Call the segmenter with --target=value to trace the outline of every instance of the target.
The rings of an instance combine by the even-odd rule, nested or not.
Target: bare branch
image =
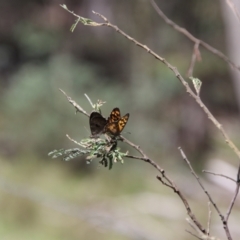
[[[230,8],[231,9],[238,20],[240,23],[240,15],[236,7],[232,1],[233,0],[226,0],[226,2]]]
[[[236,186],[235,193],[233,197],[227,212],[226,215],[226,222],[228,222],[229,217],[231,213],[232,209],[234,205],[239,192],[240,182],[240,164],[239,166],[237,176]]]
[[[184,230],[187,232],[191,235],[198,239],[202,240],[204,239],[197,236],[197,235],[188,230]]]
[[[222,59],[226,62],[232,67],[240,71],[240,66],[236,64],[232,61],[225,55],[220,51],[214,48],[208,44],[201,40],[195,37],[185,29],[179,26],[167,17],[161,10],[155,2],[154,0],[149,0],[152,5],[158,14],[166,23],[167,24],[171,26],[177,31],[183,34],[184,35],[193,42],[195,43],[199,42],[199,44],[203,46],[206,49],[211,52],[215,55]]]
[[[173,190],[175,190],[173,186],[169,184],[168,184],[165,182],[163,180],[160,176],[155,177],[164,185],[172,189]]]
[[[91,100],[86,93],[84,94],[87,99],[92,107],[93,109],[94,107],[94,105]]]
[[[211,196],[205,188],[202,183],[200,179],[193,169],[191,165],[191,164],[187,158],[185,154],[181,148],[180,146],[179,148],[178,148],[181,154],[183,159],[187,164],[190,169],[191,172],[196,179],[202,189],[207,196],[209,200],[212,204],[217,212],[223,224],[223,227],[225,231],[226,235],[228,238],[228,240],[232,240],[232,238],[228,227],[228,223],[216,204],[213,200]]]
[[[76,111],[77,112],[75,113],[80,112],[89,117],[89,114],[81,107],[74,101],[61,89],[59,89],[66,97],[71,104],[75,107]]]
[[[71,138],[67,133],[66,136],[69,140],[82,147],[82,145],[75,140]]]
[[[196,60],[201,61],[201,55],[199,49],[199,42],[196,42],[194,45],[192,57],[189,68],[187,74],[188,78],[189,77],[193,76],[193,71],[196,61]]]
[[[208,220],[207,233],[208,237],[210,235],[210,231],[211,217],[212,212],[211,211],[211,204],[212,203],[208,202]]]
[[[165,181],[163,184],[170,188],[179,196],[183,203],[187,211],[187,213],[194,223],[203,234],[207,233],[206,232],[206,230],[204,228],[196,218],[191,209],[189,204],[186,199],[182,193],[173,182],[173,181],[169,179],[165,173],[165,171],[161,168],[152,160],[146,156],[140,148],[140,147],[134,144],[125,138],[122,137],[124,140],[126,142],[131,146],[141,153],[141,154],[145,156],[146,157],[142,157],[127,155],[124,157],[130,158],[142,160],[147,162],[153,166],[160,171],[163,177],[169,184],[165,184]],[[162,183],[161,179],[160,179],[157,177]]]
[[[202,172],[214,175],[218,176],[223,177],[230,180],[234,182],[236,182],[234,179],[225,175],[212,172],[207,170],[203,170]]]

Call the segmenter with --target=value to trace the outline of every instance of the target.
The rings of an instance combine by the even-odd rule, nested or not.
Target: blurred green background
[[[64,162],[59,159],[52,159],[46,154],[55,149],[77,147],[66,138],[66,134],[79,141],[90,136],[88,120],[83,114],[75,114],[75,110],[59,90],[60,87],[89,113],[93,110],[84,95],[86,92],[94,103],[98,98],[107,102],[102,108],[103,115],[107,116],[114,107],[119,107],[123,114],[130,112],[130,118],[123,135],[138,145],[153,159],[172,176],[186,195],[194,211],[206,226],[208,213],[207,200],[182,160],[177,147],[181,146],[201,176],[202,169],[212,163],[223,166],[220,170],[223,174],[229,165],[220,165],[223,161],[236,167],[238,163],[235,155],[226,146],[222,137],[168,68],[141,49],[110,28],[102,27],[89,27],[79,24],[73,34],[69,30],[75,18],[58,5],[66,4],[69,9],[84,17],[102,21],[91,12],[93,10],[102,14],[121,29],[165,58],[185,77],[190,63],[193,47],[193,43],[165,24],[147,0],[130,1],[104,0],[85,0],[61,2],[57,0],[0,1],[0,112],[0,238],[5,240],[72,239],[114,239],[118,240],[137,239],[193,239],[184,230],[189,227],[185,220],[186,211],[178,197],[155,179],[157,171],[142,161],[126,159],[124,164],[115,164],[112,170],[99,166],[97,161],[87,166],[84,158],[78,158],[69,162]],[[203,100],[215,116],[223,123],[232,139],[239,145],[239,124],[238,107],[228,64],[201,48],[202,61],[197,63],[193,75],[202,80],[203,84],[201,95]],[[170,1],[156,1],[167,16],[196,36],[226,53],[226,36],[221,8],[218,1],[201,1],[174,0]],[[217,185],[203,174],[205,183],[221,207],[225,211],[231,198],[231,185]],[[212,235],[223,236],[224,232],[217,214],[213,213]],[[240,231],[234,220],[240,214],[238,203],[230,221],[234,236],[240,236]],[[133,151],[128,145],[121,143],[122,151]]]

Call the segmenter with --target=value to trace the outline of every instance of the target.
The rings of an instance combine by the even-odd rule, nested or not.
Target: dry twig
[[[217,176],[223,177],[232,181],[236,182],[234,179],[225,175],[212,172],[207,170],[203,170],[202,172],[210,174]]]
[[[210,231],[211,217],[212,212],[211,211],[211,204],[212,203],[208,202],[208,220],[207,233],[208,237],[210,235]]]
[[[230,8],[231,9],[238,20],[240,23],[240,15],[236,7],[232,1],[233,0],[226,0],[226,2]]]
[[[206,49],[215,55],[222,59],[226,62],[232,67],[240,71],[240,66],[236,64],[232,61],[225,55],[220,51],[214,48],[202,40],[195,37],[185,29],[179,26],[167,17],[161,10],[155,2],[154,0],[149,0],[152,5],[158,14],[165,22],[167,24],[171,26],[177,31],[183,34],[184,35],[193,42],[196,43],[198,43]]]
[[[196,60],[201,61],[201,55],[199,49],[199,42],[196,42],[194,45],[192,57],[189,68],[187,74],[188,78],[189,77],[193,76],[193,71],[196,61]]]
[[[180,146],[179,149],[179,150],[183,159],[187,164],[190,169],[191,172],[196,179],[202,189],[207,196],[209,200],[212,204],[217,212],[223,224],[223,227],[225,231],[226,235],[228,239],[228,240],[232,240],[232,239],[228,226],[228,220],[227,216],[226,219],[216,204],[213,200],[211,196],[207,190],[206,190],[197,174],[196,173],[193,169],[191,165],[191,164],[187,158],[185,154],[181,148]]]
[[[236,186],[235,193],[229,206],[228,210],[226,214],[226,222],[227,222],[231,213],[232,209],[234,205],[239,192],[240,182],[240,164],[239,166],[237,175]]]

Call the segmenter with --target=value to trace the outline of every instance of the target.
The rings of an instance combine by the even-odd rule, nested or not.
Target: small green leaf
[[[201,87],[202,86],[202,82],[197,78],[190,77],[191,81],[192,80],[195,90],[199,96],[200,93]]]

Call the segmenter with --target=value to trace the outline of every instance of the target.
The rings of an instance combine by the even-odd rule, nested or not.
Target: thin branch
[[[207,233],[206,232],[206,230],[204,228],[196,218],[191,209],[189,204],[186,199],[182,193],[173,182],[173,181],[170,180],[165,173],[165,171],[161,168],[152,160],[146,156],[143,152],[140,147],[134,144],[125,138],[121,136],[124,140],[126,142],[135,149],[143,155],[144,155],[144,157],[140,157],[136,156],[126,155],[125,157],[129,158],[142,160],[149,163],[153,166],[160,171],[164,179],[169,183],[167,186],[169,187],[179,196],[183,203],[187,211],[187,213],[194,223],[203,234]],[[158,179],[158,180],[162,181],[159,179]],[[167,184],[163,184],[165,185]]]
[[[211,204],[212,203],[208,202],[208,220],[207,233],[208,237],[210,235],[210,231],[211,217],[212,212],[211,211]]]
[[[80,112],[89,117],[89,114],[81,107],[74,101],[61,89],[59,89],[66,97],[71,104],[75,107],[76,111],[77,112],[75,113]]]
[[[223,177],[234,182],[235,182],[237,181],[232,178],[225,175],[212,172],[207,170],[204,170],[201,172],[211,174],[217,176]]]
[[[223,224],[223,227],[225,231],[226,235],[228,239],[228,240],[232,240],[232,238],[228,227],[228,223],[216,204],[213,200],[211,196],[205,188],[202,183],[200,179],[196,173],[193,169],[191,165],[191,164],[187,158],[185,154],[181,148],[180,146],[179,148],[178,148],[184,161],[185,161],[190,169],[191,172],[196,179],[200,186],[207,196],[209,200],[212,204],[217,212]]]
[[[91,100],[86,93],[84,94],[87,99],[91,105],[93,109],[94,107],[94,105]]]
[[[202,240],[204,239],[197,236],[197,235],[188,230],[184,230],[187,232],[191,235],[200,240]]]
[[[71,138],[67,133],[66,136],[69,140],[82,147],[82,145],[75,140]]]
[[[226,0],[226,2],[230,8],[231,9],[238,20],[240,23],[240,15],[236,7],[232,1],[233,0]]]
[[[164,185],[172,189],[173,190],[175,190],[173,186],[169,184],[168,184],[165,182],[163,180],[160,176],[155,177]]]
[[[222,59],[226,62],[232,67],[240,71],[240,66],[236,64],[232,61],[225,55],[220,51],[214,48],[205,42],[195,37],[185,29],[179,26],[167,17],[161,10],[155,2],[154,0],[149,0],[153,7],[161,18],[165,21],[165,23],[171,26],[177,31],[183,34],[184,35],[193,42],[195,43],[199,42],[199,44],[212,53]]]
[[[187,76],[189,77],[193,76],[193,71],[196,61],[196,60],[201,61],[201,55],[199,49],[199,42],[196,42],[194,45],[192,57],[189,68],[187,72]]]
[[[227,212],[226,215],[226,222],[227,222],[231,213],[232,209],[234,205],[239,192],[240,184],[240,164],[239,166],[237,176],[236,186],[235,193],[233,197]]]

